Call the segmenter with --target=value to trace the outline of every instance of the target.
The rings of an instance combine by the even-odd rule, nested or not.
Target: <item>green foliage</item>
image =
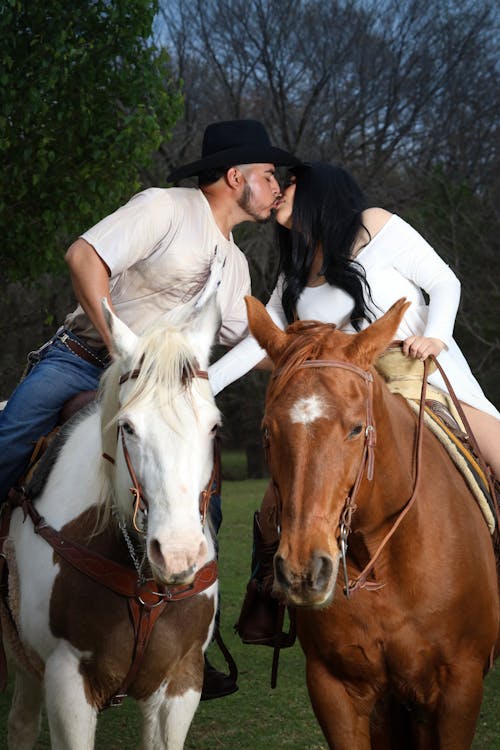
[[[0,227],[2,234],[0,253],[2,268],[11,278],[34,277],[44,271],[60,269],[66,243],[129,198],[140,187],[139,170],[148,164],[152,154],[167,136],[180,112],[180,94],[172,89],[168,56],[153,45],[150,38],[156,7],[154,0],[50,0],[41,3],[10,0],[0,9],[0,32],[2,39],[0,74],[0,158],[2,162],[2,188],[0,192]]]

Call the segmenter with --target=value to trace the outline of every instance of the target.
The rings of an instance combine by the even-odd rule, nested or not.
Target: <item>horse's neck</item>
[[[57,528],[69,522],[92,506],[101,503],[107,493],[107,481],[102,468],[100,429],[100,411],[97,409],[82,419],[69,431],[37,503],[38,510],[53,525]]]
[[[374,475],[371,481],[365,480],[361,488],[361,495],[366,494],[370,501],[360,503],[360,516],[370,517],[370,522],[377,526],[386,518],[398,513],[411,495],[415,476],[415,456],[416,422],[415,417],[404,399],[391,393],[380,376],[376,375],[374,379],[373,406],[374,423],[376,430],[376,439],[374,469]]]

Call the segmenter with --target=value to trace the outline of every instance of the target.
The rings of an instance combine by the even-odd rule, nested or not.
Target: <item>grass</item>
[[[222,475],[223,481],[241,481],[247,479],[247,462],[246,455],[241,450],[224,450],[222,465]],[[224,490],[225,492],[226,487],[225,485]]]
[[[250,567],[252,514],[260,503],[267,481],[263,480],[230,482],[226,481],[223,487],[224,522],[220,534],[221,604],[223,636],[239,667],[239,692],[227,698],[201,703],[187,738],[185,750],[326,750],[327,746],[314,718],[305,687],[304,660],[298,645],[281,653],[277,689],[270,689],[271,648],[244,646],[233,633],[232,627],[237,618]],[[136,703],[127,700],[122,707],[106,711],[99,719],[96,750],[134,750],[140,746],[140,718]],[[473,750],[500,750],[500,668],[487,676],[484,700]],[[0,748],[6,747],[6,719],[12,688],[0,700]],[[45,721],[35,750],[49,750],[50,745]],[[223,669],[224,663],[216,647],[211,647],[209,654],[212,661]],[[235,467],[239,460],[235,455]]]

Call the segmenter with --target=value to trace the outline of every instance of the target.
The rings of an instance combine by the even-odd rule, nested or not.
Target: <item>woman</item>
[[[460,297],[460,283],[452,271],[417,231],[399,217],[381,208],[367,208],[364,195],[352,177],[341,168],[321,163],[310,163],[294,168],[276,207],[280,253],[280,277],[266,309],[282,328],[295,319],[312,319],[335,324],[342,330],[352,332],[362,329],[385,312],[401,296],[412,301],[396,335],[402,340],[405,355],[423,360],[431,354],[437,356],[459,399],[485,459],[491,466],[496,476],[500,478],[500,412],[487,400],[452,335]],[[265,353],[250,335],[209,368],[211,384],[215,394],[257,365],[265,366]],[[431,384],[446,391],[446,387],[438,372],[428,377]],[[421,288],[430,296],[427,306]]]
[[[412,301],[395,336],[402,340],[404,355],[423,360],[431,354],[437,356],[459,399],[485,459],[500,478],[500,415],[494,405],[487,400],[452,335],[460,296],[460,283],[452,271],[419,234],[401,218],[381,208],[367,208],[363,193],[349,174],[339,168],[318,162],[295,167],[276,207],[280,253],[280,276],[266,309],[281,328],[296,319],[312,319],[330,323],[347,332],[358,331],[383,314],[398,298],[405,297]],[[278,603],[270,597],[273,578],[273,559],[277,544],[272,485],[265,494],[260,513],[255,514],[253,572],[237,627],[243,642],[275,646]],[[250,335],[208,369],[214,394],[256,366],[266,366],[265,353]],[[428,376],[432,386],[447,390],[438,372]],[[422,289],[428,294],[429,304],[425,302]]]

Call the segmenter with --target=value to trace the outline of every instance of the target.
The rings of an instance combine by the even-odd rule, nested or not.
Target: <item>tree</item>
[[[210,120],[237,117],[256,117],[263,120],[276,142],[299,156],[339,162],[353,171],[374,198],[385,198],[387,180],[391,191],[412,199],[415,186],[436,162],[444,163],[479,182],[492,177],[498,153],[497,117],[500,96],[497,84],[498,16],[493,0],[407,0],[299,0],[167,0],[160,0],[160,21],[155,28],[159,37],[168,47],[185,91],[184,117],[178,123],[172,140],[163,150],[168,168],[198,153],[204,124]]]
[[[198,158],[204,127],[209,121],[252,116],[263,121],[275,143],[304,158],[340,163],[355,175],[367,192],[371,204],[383,206],[409,219],[448,261],[462,281],[462,303],[457,323],[458,338],[471,365],[493,400],[500,400],[495,364],[500,347],[497,330],[499,288],[494,275],[483,273],[498,255],[498,190],[495,186],[500,163],[497,114],[500,107],[498,76],[498,3],[493,0],[325,0],[162,0],[155,30],[160,43],[167,45],[185,96],[185,108],[170,141],[162,146],[156,162],[156,175],[168,173],[169,168]],[[239,227],[234,235],[249,255],[253,293],[267,301],[276,270],[276,250],[268,228]],[[240,446],[254,440],[249,423],[239,416],[261,402],[261,384],[255,377],[221,397],[231,436]]]
[[[500,242],[498,234],[498,197],[493,190],[485,190],[478,194],[465,178],[460,181],[451,179],[443,166],[437,166],[424,181],[423,198],[408,212],[410,221],[424,227],[427,238],[456,272],[462,283],[460,310],[455,330],[455,336],[473,366],[474,373],[479,379],[489,397],[498,402],[500,395],[497,370],[500,357],[500,337],[498,329],[498,314],[500,306],[500,284],[498,276],[494,271],[500,251]]]
[[[2,168],[0,199],[1,260],[3,272],[11,278],[34,277],[44,271],[56,270],[62,266],[62,250],[74,236],[117,207],[138,189],[140,171],[169,133],[181,110],[181,97],[172,82],[167,54],[152,43],[151,30],[157,8],[155,0],[50,0],[40,3],[21,0],[5,0],[0,11],[1,52],[0,149]]]

